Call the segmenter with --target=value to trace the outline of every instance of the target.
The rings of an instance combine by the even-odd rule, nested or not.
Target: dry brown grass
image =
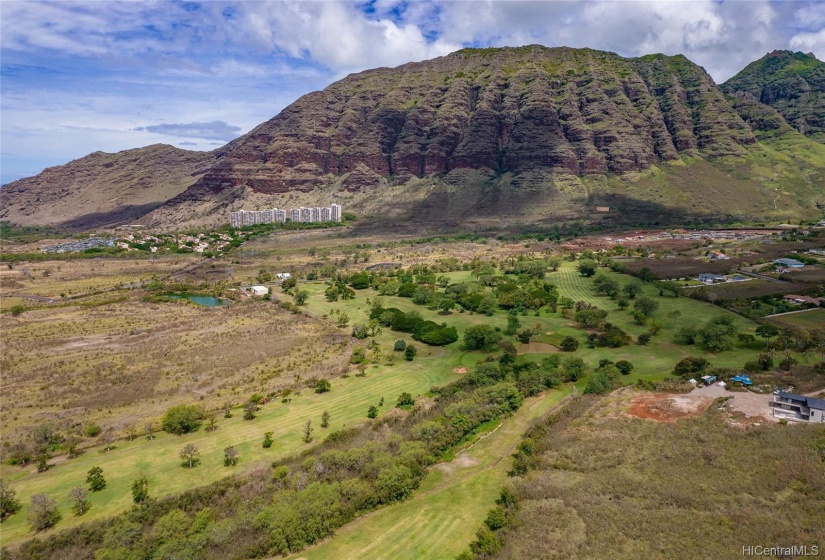
[[[28,311],[16,318],[4,313],[0,338],[3,376],[2,421],[7,431],[48,418],[62,419],[69,425],[95,420],[118,430],[134,424],[141,430],[145,419],[158,417],[171,404],[198,399],[208,408],[216,408],[225,401],[242,402],[253,392],[268,393],[309,379],[341,374],[341,356],[349,340],[333,327],[301,315],[290,314],[269,301],[250,301],[219,308],[204,308],[183,303],[146,303],[134,292],[127,301],[96,307],[69,306]]]
[[[612,406],[610,397],[573,420],[548,429],[536,446],[540,456],[540,468],[514,480],[515,491],[521,500],[515,529],[506,532],[505,545],[495,558],[589,559],[672,558],[740,559],[743,545],[762,544],[766,546],[821,545],[825,540],[825,470],[814,443],[825,438],[825,426],[765,424],[745,429],[726,425],[725,414],[715,404],[702,416],[672,423],[652,422],[602,413],[602,408]]]

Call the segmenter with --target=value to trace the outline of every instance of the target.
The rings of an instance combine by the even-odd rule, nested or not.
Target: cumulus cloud
[[[138,127],[132,130],[178,137],[192,138],[214,140],[231,140],[237,137],[241,131],[241,127],[229,125],[227,122],[217,120],[209,122],[199,122],[168,124],[161,124],[142,127]]]
[[[272,116],[303,94],[321,88],[345,74],[380,66],[394,66],[444,55],[464,47],[515,46],[530,44],[596,48],[632,57],[650,53],[683,54],[703,67],[720,83],[752,61],[775,49],[802,50],[825,60],[825,2],[818,0],[786,2],[775,0],[606,0],[577,1],[495,0],[372,0],[365,2],[329,0],[223,0],[199,1],[0,0],[0,40],[3,83],[1,132],[3,144],[15,147],[2,155],[2,172],[56,157],[76,158],[94,149],[125,148],[157,142],[157,135],[194,139],[200,147],[208,141],[228,141]]]

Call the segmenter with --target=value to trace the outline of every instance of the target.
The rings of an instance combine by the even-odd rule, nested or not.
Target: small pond
[[[183,294],[168,294],[165,296],[174,299],[181,299],[185,298],[197,305],[209,307],[215,307],[224,305],[223,300],[210,296]]]

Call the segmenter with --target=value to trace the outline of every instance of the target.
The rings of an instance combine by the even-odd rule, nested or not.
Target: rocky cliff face
[[[651,55],[632,59],[594,50],[532,46],[496,49],[466,49],[438,59],[358,73],[299,99],[278,115],[209,155],[157,146],[115,154],[95,154],[2,188],[3,218],[22,224],[68,223],[80,228],[139,220],[147,225],[175,228],[225,224],[229,209],[344,203],[351,210],[391,224],[430,222],[464,227],[479,218],[497,226],[504,221],[549,224],[590,217],[594,206],[611,206],[611,215],[635,223],[666,223],[818,214],[824,205],[825,146],[802,137],[788,126],[778,100],[775,109],[761,101],[763,86],[757,94],[731,80],[727,98],[703,69],[682,56]],[[821,100],[825,87],[811,77],[806,100]],[[764,149],[763,143],[784,135],[794,141]],[[817,119],[804,117],[809,134]],[[765,99],[785,99],[776,92]]]
[[[237,142],[196,185],[178,199],[207,197],[227,188],[245,185],[257,192],[270,194],[309,189],[343,176],[345,189],[356,190],[385,181],[398,182],[462,168],[518,173],[543,168],[578,176],[641,171],[658,162],[677,159],[682,152],[697,150],[708,156],[741,155],[743,147],[756,141],[750,130],[733,111],[712,79],[700,68],[683,57],[649,56],[633,60],[600,51],[532,46],[520,48],[466,49],[435,60],[358,73],[302,98]]]
[[[9,183],[0,189],[0,218],[22,225],[60,225],[75,229],[86,229],[120,224],[138,219],[185,190],[204,174],[216,156],[212,153],[188,151],[165,145],[157,145],[114,153],[96,152],[64,165],[48,168],[36,176]]]
[[[818,60],[811,54],[786,51],[773,51],[748,66],[721,86],[724,92],[741,100],[757,101],[774,109],[795,129],[818,142],[825,143],[825,63]]]

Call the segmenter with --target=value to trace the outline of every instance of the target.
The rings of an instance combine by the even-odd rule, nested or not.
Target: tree
[[[528,330],[524,330],[517,334],[517,338],[521,343],[525,344],[529,344],[531,340],[533,335],[532,331]]]
[[[0,521],[1,521],[20,510],[22,506],[20,502],[16,498],[16,492],[8,487],[8,485],[0,479]]]
[[[337,323],[336,321],[337,326],[342,328],[346,327],[349,322],[349,317],[345,312],[341,312],[338,316]]]
[[[639,345],[647,345],[650,341],[652,337],[651,334],[647,333],[642,333],[644,334],[640,334],[637,338],[637,341]]]
[[[224,449],[224,466],[233,466],[237,465],[238,461],[238,450],[233,446],[229,446]]]
[[[174,406],[167,410],[162,420],[162,426],[164,431],[170,433],[179,435],[196,431],[200,426],[200,422],[203,416],[202,410],[198,406],[194,405],[181,404],[181,405]]]
[[[378,408],[373,405],[369,407],[367,415],[368,418],[373,419],[377,417],[378,413]]]
[[[308,419],[304,426],[303,433],[303,438],[302,438],[305,443],[310,443],[313,439],[312,433],[314,430],[311,423],[311,420]]]
[[[154,433],[154,426],[152,422],[147,422],[145,425],[145,430],[146,436],[148,440],[152,440],[155,438]]]
[[[409,405],[413,405],[415,401],[411,393],[407,392],[403,392],[397,399],[397,406],[399,407]]]
[[[262,447],[267,449],[272,447],[274,441],[272,437],[273,433],[274,432],[268,431],[270,432],[265,432],[264,439],[262,445]]]
[[[699,340],[704,349],[714,352],[719,352],[729,350],[734,347],[736,330],[732,317],[726,316],[719,316],[712,319],[703,327],[699,333]]]
[[[258,409],[258,405],[251,401],[247,401],[243,407],[244,411],[243,420],[254,420],[256,416],[255,412],[256,413]]]
[[[321,394],[331,391],[331,383],[325,379],[321,379],[316,382],[315,387],[315,393]]]
[[[302,306],[306,304],[309,294],[306,290],[298,290],[294,296],[296,305]]]
[[[412,345],[407,345],[406,349],[405,350],[405,359],[408,361],[413,361],[413,360],[417,354],[417,349]]]
[[[779,335],[779,329],[773,325],[768,324],[764,325],[757,327],[755,332],[759,336],[763,338],[767,341]]]
[[[585,277],[589,277],[593,276],[596,272],[597,266],[596,262],[591,259],[584,259],[579,262],[578,271],[580,275]]]
[[[611,381],[605,372],[597,371],[592,373],[588,379],[586,386],[583,392],[586,394],[602,394],[608,392],[611,387]]]
[[[488,325],[481,324],[468,327],[465,331],[464,338],[464,344],[466,349],[471,350],[490,350],[495,349],[502,337],[500,333],[496,332],[494,328]]]
[[[560,345],[560,349],[565,352],[573,352],[578,349],[579,343],[576,339],[571,336],[566,336],[562,341]]]
[[[659,307],[659,303],[656,301],[648,297],[640,297],[634,301],[633,308],[645,316],[649,316],[653,314]]]
[[[29,522],[33,529],[40,531],[54,526],[62,517],[58,510],[56,501],[43,493],[39,493],[32,496],[29,511]]]
[[[449,314],[455,305],[455,300],[449,297],[441,297],[438,302],[438,307],[443,314]]]
[[[321,425],[320,423],[321,428],[325,428],[325,429],[329,427],[330,415],[329,411],[324,410],[321,417]]]
[[[629,299],[634,299],[641,291],[641,285],[634,283],[627,284],[623,286],[622,291],[627,297]]]
[[[106,486],[106,482],[103,476],[103,471],[101,467],[95,466],[88,471],[86,481],[89,485],[89,489],[93,492],[97,492],[103,490]]]
[[[148,500],[149,496],[148,490],[149,484],[148,480],[145,475],[141,475],[141,477],[132,482],[131,489],[134,504],[140,504],[144,503]]]
[[[72,499],[73,503],[72,509],[77,516],[81,516],[89,509],[89,503],[87,499],[88,491],[87,489],[81,486],[75,486],[69,493],[69,497]]]
[[[198,462],[200,453],[197,447],[193,444],[189,443],[182,448],[179,454],[180,457],[184,462],[190,469],[194,467]]]
[[[627,375],[631,373],[634,368],[633,364],[626,360],[620,360],[615,363],[615,365],[622,375]]]
[[[569,357],[571,358],[566,359],[563,365],[564,375],[565,380],[573,382],[577,381],[585,373],[585,362],[580,358]]]
[[[405,341],[403,340],[397,340],[394,344],[394,351],[401,352],[405,350],[407,345]]]
[[[507,319],[507,326],[505,332],[509,337],[515,334],[521,326],[521,324],[516,314],[508,314]]]

